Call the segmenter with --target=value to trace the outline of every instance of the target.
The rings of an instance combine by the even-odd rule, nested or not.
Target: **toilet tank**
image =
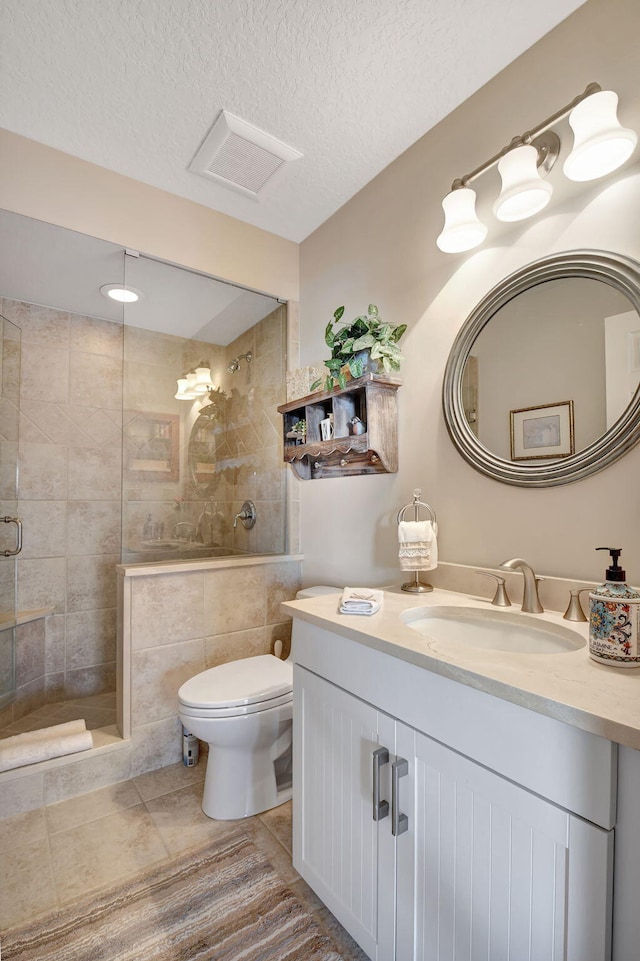
[[[304,599],[329,594],[341,593],[341,589],[324,585],[318,585],[305,588],[297,592],[296,599]]]

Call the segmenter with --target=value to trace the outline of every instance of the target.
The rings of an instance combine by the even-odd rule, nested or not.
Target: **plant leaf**
[[[368,333],[358,338],[358,339],[353,342],[352,348],[353,352],[366,349],[371,348],[375,345],[376,341],[374,337],[369,333]]]
[[[308,391],[313,392],[319,389],[322,384],[322,378],[317,378],[310,386]]]
[[[342,371],[341,371],[338,376],[338,381],[339,385],[342,389],[346,388],[346,374]]]
[[[370,304],[368,308],[368,315],[371,317],[377,317],[378,315],[378,309],[376,305],[372,304]]]
[[[335,335],[332,329],[332,323],[334,322],[329,322],[325,329],[325,343],[331,348],[333,345],[335,339]]]
[[[391,340],[395,343],[397,343],[403,335],[407,328],[407,324],[402,324],[395,328],[394,332],[391,336]]]
[[[362,376],[363,372],[363,363],[362,358],[354,358],[349,361],[349,368],[353,378],[358,378]]]
[[[334,319],[337,323],[342,317],[344,313],[344,306],[339,306],[334,312]]]

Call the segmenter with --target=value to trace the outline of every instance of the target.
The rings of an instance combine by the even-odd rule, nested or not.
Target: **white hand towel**
[[[437,566],[437,523],[429,521],[401,521],[398,525],[399,555],[400,566],[401,570],[434,570]]]
[[[357,588],[345,587],[342,595],[340,609],[340,613],[350,614],[371,615],[376,613],[381,609],[383,598],[383,591],[381,590],[366,588]]]

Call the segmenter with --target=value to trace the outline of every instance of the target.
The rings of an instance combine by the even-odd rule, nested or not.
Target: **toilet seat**
[[[186,681],[180,688],[178,694],[180,712],[188,716],[210,718],[234,717],[261,712],[292,702],[292,665],[277,658],[273,655],[267,654],[234,661],[211,668]]]

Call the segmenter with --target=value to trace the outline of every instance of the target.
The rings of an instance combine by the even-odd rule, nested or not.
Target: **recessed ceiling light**
[[[139,300],[143,299],[144,295],[142,291],[130,286],[124,286],[120,284],[107,284],[100,287],[100,291],[104,296],[116,301],[123,303],[133,303]]]

